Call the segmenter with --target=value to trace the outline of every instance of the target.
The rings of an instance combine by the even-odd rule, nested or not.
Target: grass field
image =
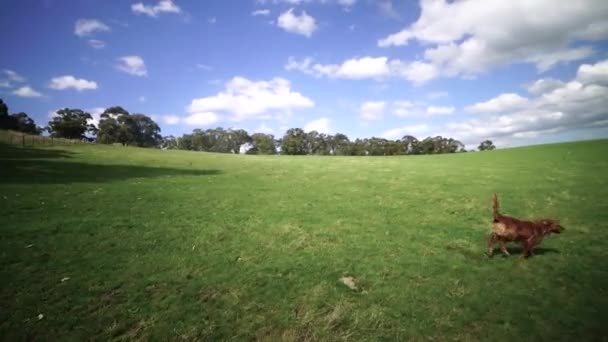
[[[0,337],[4,340],[177,340],[367,340],[585,341],[608,340],[608,139],[454,155],[387,157],[242,156],[101,146],[82,146],[32,149],[0,145]],[[504,213],[524,217],[553,216],[562,220],[566,232],[547,238],[532,259],[521,259],[516,245],[512,245],[513,256],[488,258],[483,254],[491,219],[491,194],[497,191]],[[338,280],[346,275],[354,278],[357,289],[353,291]]]

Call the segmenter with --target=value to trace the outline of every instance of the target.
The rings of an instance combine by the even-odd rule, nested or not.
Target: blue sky
[[[330,133],[342,132],[353,138],[378,136],[395,139],[409,133],[420,138],[439,134],[460,139],[470,147],[489,137],[500,147],[608,136],[608,1],[586,0],[555,6],[553,0],[390,1],[386,0],[246,0],[235,1],[151,0],[89,0],[71,1],[49,0],[3,0],[0,4],[0,37],[4,47],[0,60],[0,94],[12,112],[26,111],[40,125],[44,125],[55,110],[65,107],[85,109],[96,115],[104,108],[119,104],[131,112],[150,115],[161,125],[163,135],[180,135],[196,128],[231,127],[282,135],[287,128],[298,127]]]

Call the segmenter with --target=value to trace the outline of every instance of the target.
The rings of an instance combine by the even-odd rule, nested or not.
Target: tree
[[[496,148],[491,140],[486,140],[482,142],[481,142],[478,148],[480,151],[493,150]]]
[[[143,114],[134,114],[130,115],[124,115],[119,118],[119,120],[123,125],[121,132],[125,132],[125,137],[128,145],[134,145],[140,147],[156,147],[160,145],[162,138],[160,134],[161,129],[156,122],[155,122],[149,117]]]
[[[98,141],[105,144],[120,143],[123,145],[130,145],[142,147],[156,147],[161,146],[162,140],[160,133],[161,129],[151,118],[143,114],[130,114],[127,110],[120,106],[115,106],[107,108],[100,117],[98,136]]]
[[[4,103],[3,99],[0,99],[0,117],[3,116],[8,116],[8,106]]]
[[[346,135],[340,133],[336,133],[330,140],[331,141],[330,154],[341,155],[351,155],[351,149],[352,145],[349,139]]]
[[[70,139],[83,139],[86,132],[96,133],[96,129],[95,126],[89,123],[92,119],[92,115],[79,109],[64,108],[64,109],[58,111],[56,116],[48,123],[49,131],[52,136]]]
[[[420,143],[417,138],[414,137],[410,135],[406,135],[402,137],[401,142],[402,143],[404,152],[409,155],[414,154],[418,154],[419,152],[419,145]]]
[[[251,143],[251,138],[245,130],[241,129],[235,130],[229,129],[226,133],[225,139],[227,139],[227,143],[232,153],[239,154],[240,152],[240,148],[243,144]]]
[[[130,112],[119,106],[108,107],[100,116],[99,129],[97,136],[99,142],[105,144],[120,143],[124,145],[128,145],[128,131],[124,125],[124,120],[123,116],[128,116]]]
[[[298,128],[292,128],[287,131],[283,137],[281,147],[281,153],[289,155],[302,155],[306,154],[307,150],[307,135],[302,129]]]
[[[252,146],[247,152],[247,154],[276,154],[277,152],[275,143],[274,136],[270,134],[256,133],[251,136],[251,142]]]
[[[21,113],[12,114],[11,117],[14,122],[14,129],[20,132],[37,135],[41,133],[41,129],[37,127],[33,119],[30,118],[25,112],[19,112]]]
[[[169,135],[162,138],[162,140],[160,144],[160,148],[165,149],[177,149],[178,147],[178,141],[173,135]]]

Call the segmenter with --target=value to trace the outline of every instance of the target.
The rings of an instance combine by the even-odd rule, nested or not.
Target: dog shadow
[[[559,254],[560,252],[559,250],[552,248],[540,247],[538,247],[533,249],[533,255],[553,254]],[[512,247],[507,247],[507,251],[512,255],[519,255],[523,254],[523,248],[520,246],[516,246]],[[498,249],[494,252],[497,253],[501,253]]]

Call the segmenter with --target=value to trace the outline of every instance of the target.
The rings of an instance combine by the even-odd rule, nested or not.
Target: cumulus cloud
[[[100,40],[95,39],[91,39],[87,41],[89,42],[88,43],[92,48],[97,49],[101,49],[105,48],[106,44],[105,42]]]
[[[219,121],[219,117],[216,113],[212,112],[200,112],[196,113],[193,113],[182,120],[188,125],[195,126],[208,126],[215,123]]]
[[[275,134],[274,130],[265,123],[261,123],[254,131],[254,133]]]
[[[162,118],[163,122],[169,125],[175,125],[179,123],[180,123],[181,119],[179,116],[173,115],[163,115]]]
[[[13,91],[13,94],[20,97],[40,97],[43,95],[42,94],[34,90],[32,87],[28,86],[23,86]]]
[[[251,13],[252,16],[266,16],[270,15],[270,10],[268,9],[259,9],[261,10],[256,10]]]
[[[528,91],[533,94],[536,95],[552,91],[553,90],[562,87],[565,83],[560,80],[549,78],[545,79],[539,79],[527,87]]]
[[[427,124],[419,124],[417,125],[408,125],[401,127],[393,129],[388,130],[382,133],[381,136],[382,138],[394,140],[399,139],[406,135],[419,136],[428,132],[429,132],[430,128]]]
[[[277,20],[277,26],[281,28],[287,32],[306,36],[307,37],[311,37],[312,33],[317,29],[316,21],[315,18],[307,14],[306,11],[302,11],[301,15],[293,14],[294,10],[295,9],[291,8],[280,15]]]
[[[487,101],[474,104],[465,108],[465,110],[470,112],[477,113],[495,113],[508,112],[523,108],[528,105],[528,99],[514,93],[506,93],[500,95],[497,97]]]
[[[604,39],[608,36],[608,2],[601,0],[585,0],[570,2],[562,6],[556,6],[553,0],[540,0],[536,1],[518,0],[507,1],[491,0],[448,1],[444,0],[420,0],[421,14],[417,21],[400,31],[378,40],[378,46],[383,47],[407,45],[411,41],[415,40],[428,47],[424,52],[424,62],[432,64],[441,71],[438,75],[455,76],[468,76],[483,72],[497,66],[515,63],[533,63],[540,72],[545,71],[560,63],[575,61],[588,57],[594,52],[590,46],[572,46],[577,42],[589,42]]]
[[[5,69],[1,72],[6,75],[7,80],[17,82],[25,82],[26,80],[24,77],[20,75],[16,72],[11,70]]]
[[[433,129],[433,135],[439,135],[455,137],[467,144],[475,144],[485,139],[498,140],[504,142],[512,142],[521,139],[529,139],[543,135],[566,131],[594,128],[608,128],[608,74],[602,73],[608,60],[592,64],[584,64],[579,66],[577,76],[570,81],[558,83],[554,81],[551,87],[535,87],[535,97],[527,98],[502,94],[490,100],[469,106],[464,108],[475,108],[481,115],[476,118],[459,122],[452,122]]]
[[[13,87],[13,83],[22,83],[26,81],[24,77],[20,75],[16,72],[12,70],[4,69],[0,74],[0,87],[9,88]]]
[[[125,56],[118,59],[118,64],[116,65],[117,69],[126,73],[136,76],[147,76],[147,71],[146,66],[144,60],[140,56],[132,55],[130,56]]]
[[[436,77],[438,70],[434,65],[426,63],[418,62],[409,63],[396,59],[390,60],[386,57],[357,57],[346,60],[340,64],[327,64],[313,63],[313,58],[307,57],[299,60],[291,56],[285,66],[286,71],[295,70],[317,77],[323,77],[349,79],[361,80],[362,79],[374,79],[378,80],[393,77],[406,79],[416,84],[421,84]]]
[[[367,121],[372,120],[377,120],[382,118],[386,107],[386,103],[382,101],[367,101],[361,105],[360,110],[360,118]]]
[[[326,118],[319,118],[321,119],[314,120],[308,123],[304,126],[304,131],[307,132],[316,131],[319,133],[324,133],[329,134],[331,130],[330,129],[330,119]]]
[[[428,117],[442,115],[449,115],[454,113],[455,109],[453,106],[435,106],[433,105],[427,106],[424,102],[420,103],[414,103],[407,101],[395,101],[391,104],[392,110],[392,114],[399,117],[406,117],[410,118],[415,117]]]
[[[151,17],[156,17],[162,13],[177,13],[175,14],[181,13],[181,8],[174,4],[172,0],[160,0],[155,6],[145,5],[141,2],[132,4],[131,9],[136,14],[143,14],[147,15]]]
[[[79,79],[71,75],[64,75],[66,76],[61,76],[53,78],[50,83],[49,87],[56,90],[63,90],[71,88],[78,91],[89,90],[97,89],[98,85],[95,81],[90,81],[83,79]]]
[[[281,78],[274,78],[269,81],[254,81],[238,76],[233,78],[225,84],[225,90],[213,96],[193,99],[187,109],[190,113],[213,112],[223,112],[229,114],[233,121],[241,121],[251,119],[268,118],[273,113],[284,113],[294,110],[314,107],[314,101],[291,89],[291,84],[288,80]]]
[[[101,32],[110,31],[110,27],[98,20],[94,19],[80,19],[76,21],[75,26],[74,32],[77,36],[82,37],[89,36],[97,32]]]
[[[608,61],[604,61],[592,65],[590,64],[584,64],[579,67],[577,74],[577,80],[585,84],[597,84],[601,85],[608,86]]]

